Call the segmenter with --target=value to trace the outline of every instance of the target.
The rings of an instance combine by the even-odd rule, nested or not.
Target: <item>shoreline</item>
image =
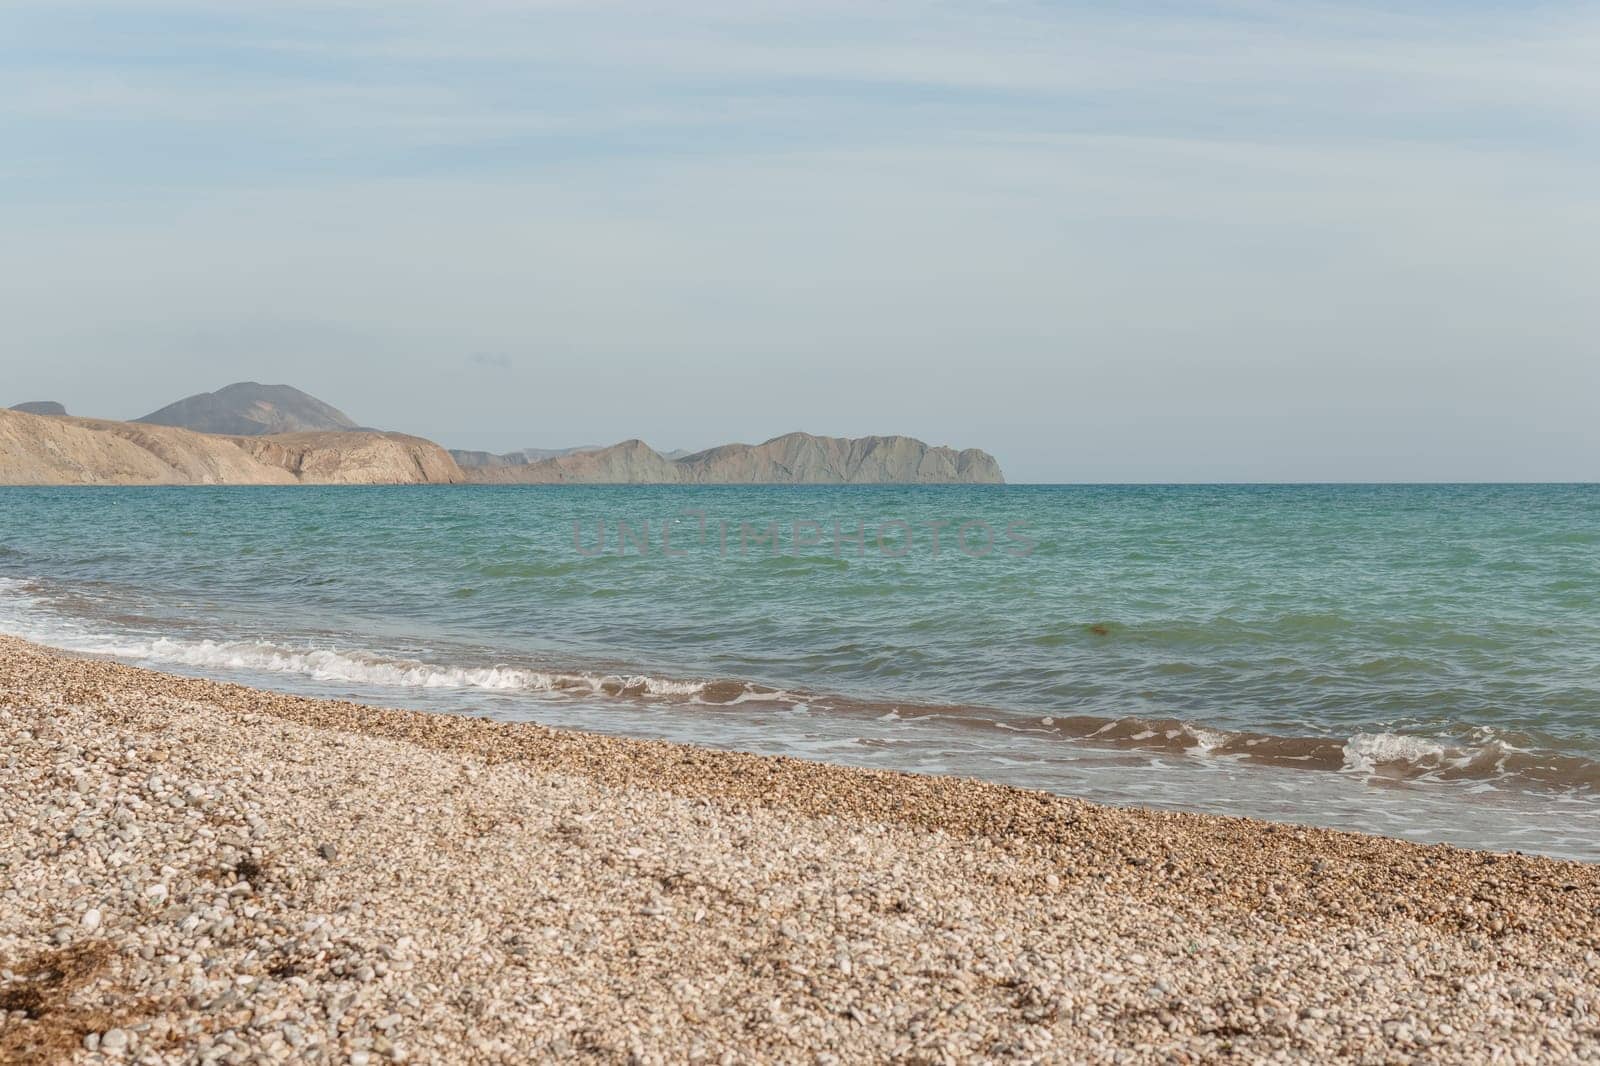
[[[257,1052],[288,1062],[498,1061],[571,1055],[601,1061],[825,1061],[994,1058],[1052,1062],[1130,1053],[1130,1061],[1199,1061],[1231,1056],[1475,1061],[1492,1049],[1573,1060],[1600,1047],[1600,866],[1212,815],[1116,808],[979,781],[869,770],[288,695],[143,670],[0,637],[0,723],[8,740],[0,780],[11,797],[0,859],[12,888],[0,898],[0,1062],[61,1060],[246,1061]]]
[[[540,704],[532,719],[552,726],[862,767],[971,777],[1123,807],[1154,807],[1342,829],[1429,844],[1443,841],[1468,849],[1531,853],[1584,862],[1600,862],[1600,764],[1583,755],[1514,745],[1514,739],[1497,736],[1476,740],[1371,732],[1354,723],[1346,734],[1210,725],[1204,718],[1132,713],[1114,717],[967,701],[946,703],[867,692],[849,694],[730,673],[709,676],[633,662],[525,657],[508,663],[489,655],[412,658],[400,653],[243,637],[117,635],[118,617],[105,624],[75,605],[82,633],[41,627],[34,612],[63,591],[41,582],[0,577],[0,606],[21,605],[0,632],[78,655],[302,696],[412,709],[525,720],[530,716],[506,705],[505,698],[524,694],[598,700],[622,712],[621,724],[592,721],[565,708],[563,699]],[[1137,770],[1116,776],[1076,766],[1120,753],[1161,761],[1173,786],[1158,794]],[[793,729],[750,728],[733,719],[732,745],[719,736],[724,717],[749,701],[757,714],[821,711]],[[1054,761],[1054,773],[991,765],[1014,753],[993,742],[998,728]],[[904,739],[878,723],[923,727],[926,718],[941,734]],[[1588,809],[1557,814],[1566,799],[1588,800]],[[1183,776],[1200,768],[1224,777],[1221,782]],[[1492,784],[1491,804],[1471,790],[1483,782]],[[664,704],[674,709],[657,720],[641,712]],[[874,753],[868,758],[840,746],[851,743]],[[1285,770],[1305,777],[1270,779]]]

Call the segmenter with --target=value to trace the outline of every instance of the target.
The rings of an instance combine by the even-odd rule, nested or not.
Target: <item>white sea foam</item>
[[[1344,745],[1345,768],[1350,771],[1371,773],[1379,766],[1387,764],[1401,764],[1420,766],[1429,761],[1442,761],[1446,755],[1446,750],[1442,744],[1422,738],[1384,732],[1380,733],[1358,733],[1351,736]]]
[[[293,647],[268,642],[197,640],[96,633],[40,610],[40,601],[22,581],[0,578],[0,632],[68,650],[146,663],[182,666],[204,671],[213,669],[295,675],[317,681],[386,688],[546,693],[581,695],[616,694],[693,697],[705,689],[704,681],[578,672],[556,672],[500,665],[478,667],[435,664],[366,651],[318,647]]]
[[[159,638],[149,641],[113,639],[81,645],[77,650],[155,663],[175,664],[201,669],[214,668],[299,675],[318,681],[413,689],[471,689],[504,692],[566,692],[573,693],[634,692],[651,695],[685,695],[699,692],[704,683],[674,681],[648,677],[549,672],[501,665],[478,667],[451,666],[330,648],[292,648],[268,643],[200,641]]]

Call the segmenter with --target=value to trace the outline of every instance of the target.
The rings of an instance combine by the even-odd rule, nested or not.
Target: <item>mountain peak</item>
[[[188,397],[135,420],[141,423],[175,426],[205,433],[239,436],[254,436],[311,431],[349,431],[360,427],[342,411],[289,385],[267,385],[256,382],[236,382],[210,393],[203,393]]]
[[[31,401],[13,405],[10,410],[30,414],[52,416],[65,416],[67,412],[66,408],[58,402],[52,401]]]

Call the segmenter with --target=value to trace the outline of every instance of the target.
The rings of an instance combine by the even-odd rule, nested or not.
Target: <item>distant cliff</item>
[[[1001,483],[1005,480],[997,462],[990,454],[977,449],[955,450],[903,436],[873,436],[853,439],[822,437],[793,432],[755,446],[730,444],[693,454],[677,461],[686,481],[705,483]]]
[[[235,439],[236,444],[255,459],[270,466],[288,470],[299,482],[319,484],[458,483],[467,480],[460,467],[442,447],[425,439],[404,434],[365,431],[286,434]]]
[[[591,451],[577,451],[525,463],[503,462],[496,465],[466,468],[467,475],[474,481],[497,483],[674,483],[683,480],[677,466],[638,439]]]
[[[493,462],[472,462],[480,453],[456,453],[472,481],[500,483],[881,484],[904,483],[1003,483],[1004,478],[996,459],[979,449],[955,450],[903,436],[835,438],[793,432],[758,445],[730,444],[676,458],[665,457],[638,440],[532,461],[516,462],[507,457],[489,457]]]
[[[291,386],[242,382],[230,385],[211,393],[198,394],[175,402],[135,421],[141,423],[178,427],[205,433],[241,436],[250,436],[319,431],[346,431],[359,429],[358,425],[341,411]]]
[[[849,439],[790,433],[757,445],[729,444],[690,454],[677,450],[663,455],[636,438],[609,446],[522,450],[501,455],[478,451],[448,451],[423,438],[360,428],[340,410],[291,386],[242,382],[180,400],[132,422],[69,417],[61,404],[40,400],[0,412],[0,484],[409,484],[413,483],[780,484],[879,484],[1004,483],[995,458],[979,449],[955,450],[900,435]]]
[[[314,433],[247,437],[212,435],[159,425],[74,418],[49,417],[0,410],[0,484],[23,485],[76,484],[383,484],[450,483],[466,480],[461,470],[441,447],[418,437],[376,432]]]

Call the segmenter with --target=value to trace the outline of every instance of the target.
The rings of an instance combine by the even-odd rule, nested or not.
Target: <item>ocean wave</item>
[[[317,681],[383,688],[544,693],[615,696],[703,698],[705,702],[729,704],[776,697],[780,691],[740,681],[675,679],[646,675],[541,669],[500,664],[483,666],[439,664],[357,649],[288,645],[258,641],[192,640],[166,636],[150,637],[97,633],[38,610],[41,600],[29,582],[0,577],[0,632],[79,653],[195,669],[293,675]]]
[[[286,646],[262,642],[162,639],[146,640],[116,639],[84,642],[74,650],[120,658],[194,668],[298,675],[316,681],[387,688],[540,693],[577,695],[691,698],[701,695],[718,682],[663,678],[654,676],[546,670],[506,665],[468,666],[439,664],[358,650]],[[715,701],[731,703],[751,696],[746,685],[737,682],[739,690]]]
[[[1582,756],[1518,745],[1490,730],[1475,730],[1475,739],[1363,731],[1349,735],[1287,735],[1218,728],[1180,719],[1133,715],[1113,718],[1089,715],[1043,716],[1019,727],[1016,717],[982,708],[914,706],[902,703],[887,705],[822,701],[827,710],[849,708],[894,722],[937,721],[941,726],[982,730],[1002,728],[1038,738],[1199,759],[1226,759],[1258,766],[1342,774],[1374,780],[1416,782],[1487,781],[1511,789],[1600,793],[1600,762]]]
[[[1440,742],[1420,737],[1382,732],[1355,734],[1346,741],[1342,750],[1346,769],[1371,772],[1382,766],[1399,766],[1423,768],[1436,766],[1446,758],[1448,749]]]
[[[1452,728],[1440,721],[1429,735],[1378,730],[1347,735],[1289,735],[1228,729],[1175,717],[1070,715],[1033,716],[984,706],[924,704],[821,695],[733,678],[704,679],[503,664],[436,663],[360,649],[292,645],[263,641],[194,639],[95,632],[44,609],[38,589],[24,581],[0,577],[0,632],[75,652],[107,656],[146,665],[182,667],[200,673],[278,674],[362,688],[508,693],[561,697],[637,699],[721,709],[756,703],[861,716],[913,730],[935,724],[941,729],[1006,729],[1024,743],[1056,740],[1204,759],[1230,759],[1261,766],[1329,772],[1387,781],[1491,781],[1506,787],[1600,793],[1600,761],[1555,750],[1526,735],[1480,726]]]
[[[1360,732],[1347,736],[1295,736],[1209,728],[1186,721],[1129,716],[1115,719],[1048,719],[1055,731],[1072,739],[1113,746],[1187,754],[1208,758],[1231,758],[1259,765],[1325,771],[1386,780],[1417,781],[1491,780],[1508,786],[1591,792],[1600,791],[1600,762],[1581,756],[1520,746],[1489,731],[1470,743],[1458,737],[1425,736],[1387,732]]]

